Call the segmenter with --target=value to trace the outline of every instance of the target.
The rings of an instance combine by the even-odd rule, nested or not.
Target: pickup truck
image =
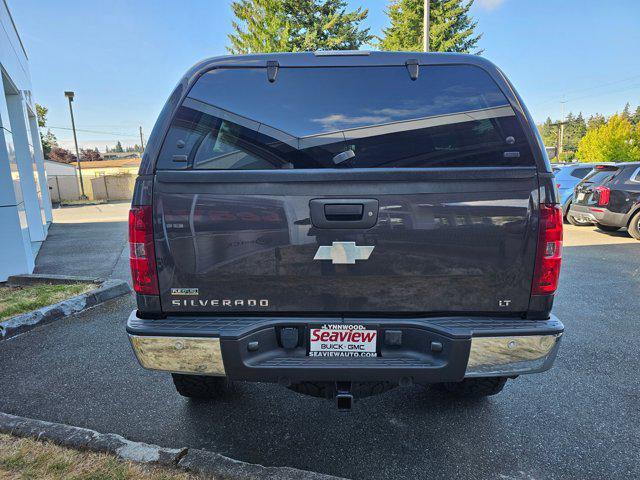
[[[564,326],[551,312],[561,264],[563,215],[551,167],[533,120],[512,85],[498,68],[480,56],[457,54],[359,51],[227,56],[206,59],[187,72],[168,99],[149,138],[136,183],[129,222],[131,269],[137,304],[126,325],[134,352],[144,368],[172,373],[177,392],[189,398],[212,398],[222,394],[234,381],[275,382],[299,392],[335,399],[339,409],[350,410],[354,398],[412,384],[433,384],[456,396],[487,396],[500,392],[508,379],[549,369],[556,356]]]

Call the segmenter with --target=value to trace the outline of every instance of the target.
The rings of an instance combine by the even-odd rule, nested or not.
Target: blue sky
[[[97,146],[101,150],[121,139],[123,145],[136,143],[139,124],[147,134],[172,88],[187,68],[203,58],[225,53],[232,16],[228,0],[111,0],[107,2],[92,0],[7,0],[29,56],[35,99],[49,108],[50,126],[69,127],[70,123],[64,90],[75,90],[74,110],[78,129],[95,131],[77,133],[82,146]],[[634,0],[476,0],[472,12],[483,35],[480,44],[485,56],[502,68],[517,88],[537,121],[561,116],[563,99],[565,111],[611,114],[622,109],[627,100],[635,108],[640,102],[640,2]],[[387,0],[348,0],[352,7],[362,5],[370,10],[366,24],[376,34],[387,24],[385,12]],[[69,146],[71,137],[68,131],[52,129],[64,146]]]

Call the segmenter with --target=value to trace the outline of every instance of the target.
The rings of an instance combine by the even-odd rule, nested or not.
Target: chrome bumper
[[[551,368],[557,354],[562,333],[557,334],[489,337],[473,337],[464,378],[475,377],[508,376],[542,372]],[[223,363],[219,338],[210,337],[139,336],[130,334],[129,338],[136,356],[141,366],[147,369],[175,373],[218,376],[225,376],[226,372]]]
[[[502,337],[473,337],[465,377],[476,377],[507,376],[541,372],[550,369],[556,357],[562,333],[551,335],[508,336]]]
[[[219,338],[162,337],[158,336],[144,336],[128,335],[136,356],[141,366],[146,369],[177,373],[218,376],[225,376],[225,370],[222,358]]]

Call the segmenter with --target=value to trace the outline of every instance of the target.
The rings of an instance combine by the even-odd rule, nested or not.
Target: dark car
[[[570,209],[569,215],[582,221],[589,221],[596,224],[599,229],[609,232],[617,231],[621,228],[627,228],[630,235],[636,239],[640,240],[640,162],[627,162],[608,165],[597,165],[595,170],[582,180],[575,188],[574,199]]]
[[[209,399],[224,390],[232,380],[274,382],[304,393],[336,398],[339,408],[350,408],[353,397],[413,383],[437,384],[454,394],[483,396],[500,392],[507,379],[551,368],[564,327],[551,313],[561,262],[562,212],[549,161],[532,119],[510,83],[492,63],[475,55],[366,52],[320,52],[219,57],[203,61],[188,72],[171,94],[149,138],[138,177],[130,217],[131,268],[138,305],[126,328],[139,361],[145,368],[170,372],[180,395]]]

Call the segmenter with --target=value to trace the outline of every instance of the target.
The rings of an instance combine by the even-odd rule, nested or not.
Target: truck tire
[[[185,397],[205,400],[217,398],[227,392],[231,387],[231,382],[225,377],[200,376],[196,375],[172,374],[174,385],[178,393]]]
[[[640,240],[640,211],[639,211],[632,217],[628,226],[628,232],[634,239],[639,240]]]
[[[448,382],[440,384],[445,391],[455,396],[467,398],[478,398],[495,395],[501,392],[508,378],[506,377],[483,377],[479,378],[471,378],[465,379],[460,382]]]
[[[598,223],[596,223],[596,227],[601,230],[607,232],[613,232],[618,231],[620,227],[610,226],[605,225]]]

